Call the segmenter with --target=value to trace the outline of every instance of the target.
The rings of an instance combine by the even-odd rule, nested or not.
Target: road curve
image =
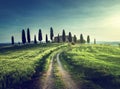
[[[78,88],[74,81],[72,79],[70,75],[64,68],[61,62],[60,61],[59,57],[60,53],[58,53],[57,56],[57,60],[59,72],[61,73],[63,81],[65,85],[66,89],[81,89],[79,88]]]

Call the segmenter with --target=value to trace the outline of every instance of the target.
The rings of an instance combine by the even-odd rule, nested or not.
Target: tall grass
[[[65,51],[61,56],[65,63],[69,65],[69,68],[72,73],[77,80],[80,81],[78,80],[82,79],[86,81],[89,82],[87,89],[120,89],[120,48],[106,45],[82,45],[80,46],[75,46],[71,48],[69,48],[69,51]]]
[[[31,79],[32,76],[36,76],[37,72],[39,72],[43,70],[44,64],[46,59],[52,51],[53,51],[59,48],[60,46],[61,48],[60,44],[40,44],[36,45],[32,45],[18,46],[17,46],[5,48],[1,48],[0,51],[1,49],[0,56],[0,89],[12,88],[13,86],[17,84],[21,84],[26,81],[31,80]]]

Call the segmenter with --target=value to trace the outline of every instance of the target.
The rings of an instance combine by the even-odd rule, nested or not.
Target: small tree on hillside
[[[96,44],[96,39],[94,39],[94,44]]]
[[[34,43],[37,44],[36,35],[34,35]]]
[[[66,41],[66,37],[65,30],[63,28],[62,37],[62,41],[65,42]]]
[[[87,43],[90,43],[90,36],[88,34],[87,39]]]
[[[75,34],[73,38],[73,39],[75,43],[77,42],[77,38]]]
[[[84,39],[82,33],[80,36],[80,43],[83,44],[84,43]]]
[[[41,43],[42,39],[42,33],[41,29],[39,29],[38,38],[38,39]]]
[[[57,42],[59,43],[60,42],[60,38],[58,33],[58,37]]]
[[[69,37],[68,38],[69,42],[72,42],[72,35],[70,31],[69,33]]]
[[[14,45],[14,35],[13,37],[12,35],[11,40],[12,45]]]
[[[30,31],[28,27],[27,32],[27,38],[29,44],[31,40],[30,35]]]
[[[50,38],[53,43],[53,39],[54,33],[53,32],[53,28],[51,26],[50,31]]]
[[[23,28],[22,33],[22,43],[25,44],[26,42],[25,30]]]
[[[48,43],[48,35],[46,33],[46,43]]]

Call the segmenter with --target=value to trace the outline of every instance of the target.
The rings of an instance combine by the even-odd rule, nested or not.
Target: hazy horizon
[[[11,0],[13,1],[7,0],[1,0],[0,5],[0,43],[12,42],[11,41],[12,34],[15,38],[15,42],[21,42],[21,33],[22,29],[28,30],[26,29],[30,27],[31,37],[33,41],[33,39],[34,34],[38,35],[38,30],[42,28],[43,37],[44,39],[47,33],[49,38],[50,27],[53,27],[54,33],[56,37],[58,33],[62,35],[62,30],[65,29],[67,35],[69,33],[67,32],[72,32],[73,35],[77,35],[78,40],[79,38],[81,33],[83,34],[85,39],[86,39],[87,35],[90,35],[92,41],[95,37],[98,41],[120,41],[120,9],[119,11],[120,5],[120,0],[74,0],[76,1],[70,0],[21,0]]]

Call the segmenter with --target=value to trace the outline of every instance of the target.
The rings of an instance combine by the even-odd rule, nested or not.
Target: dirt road
[[[42,89],[54,89],[54,76],[53,72],[54,66],[53,67],[54,63],[54,60],[57,60],[57,65],[60,75],[61,73],[61,77],[63,81],[63,82],[65,85],[65,89],[79,89],[75,83],[72,79],[70,74],[65,70],[59,58],[60,53],[58,53],[55,58],[52,58],[48,71],[47,70],[46,76]]]
[[[70,74],[64,69],[62,63],[60,62],[59,55],[61,54],[57,54],[57,60],[59,71],[62,75],[62,78],[65,85],[66,89],[79,89],[75,83],[72,79]]]
[[[26,83],[22,86],[18,88],[18,87],[14,89],[61,89],[60,87],[61,86],[57,86],[56,88],[55,83],[56,83],[55,80],[56,78],[55,77],[56,75],[54,73],[54,69],[57,68],[58,70],[57,72],[60,76],[61,74],[60,78],[59,82],[60,80],[63,84],[64,88],[61,88],[64,89],[79,89],[81,88],[77,88],[76,83],[72,80],[71,76],[64,68],[59,58],[60,53],[58,53],[58,54],[53,57],[52,57],[51,61],[49,65],[49,67],[46,73],[43,74],[39,77],[32,79],[32,81]],[[53,65],[57,64],[56,65],[56,66]]]
[[[54,83],[53,68],[53,60],[54,60],[52,56],[51,62],[49,66],[49,68],[47,72],[45,78],[46,76],[42,89],[53,89]]]

